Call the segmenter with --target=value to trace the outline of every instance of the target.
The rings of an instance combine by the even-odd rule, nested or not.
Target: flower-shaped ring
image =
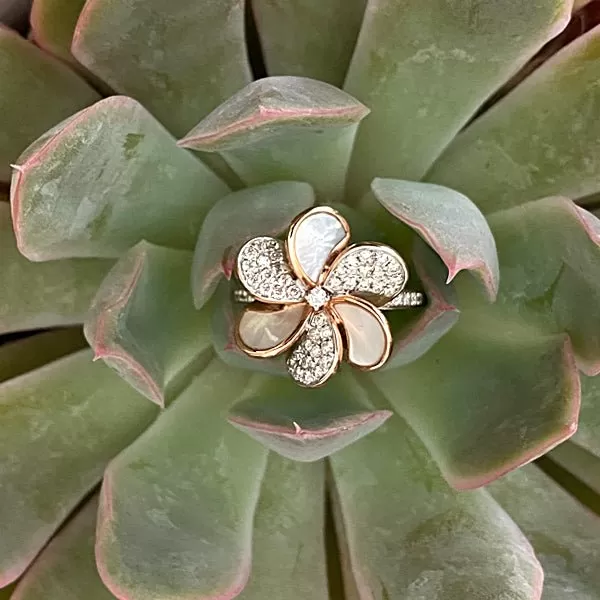
[[[350,246],[350,228],[345,219],[335,210],[322,205],[299,215],[290,226],[286,242],[270,237],[256,237],[245,243],[239,252],[236,263],[237,276],[244,289],[243,293],[248,304],[238,322],[236,332],[237,343],[242,351],[253,357],[272,358],[294,347],[287,360],[288,370],[295,381],[303,386],[314,387],[324,384],[336,371],[344,355],[349,363],[363,370],[374,370],[383,365],[389,356],[392,344],[390,328],[381,310],[414,306],[424,303],[421,292],[403,292],[408,276],[406,264],[399,254],[391,248],[377,243],[363,243]]]

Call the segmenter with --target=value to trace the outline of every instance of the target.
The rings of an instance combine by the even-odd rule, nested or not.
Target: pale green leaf
[[[226,599],[235,597],[246,584],[250,568],[253,519],[266,462],[267,450],[227,423],[225,416],[228,407],[248,386],[248,376],[245,372],[228,368],[215,360],[139,440],[117,458],[107,470],[103,487],[96,553],[102,580],[116,596],[133,600],[154,600],[158,598],[183,598]]]
[[[112,265],[112,261],[95,259],[73,259],[37,264],[31,262],[21,255],[16,246],[8,203],[0,202],[0,333],[82,323],[85,318],[89,305],[99,284]]]
[[[277,180],[299,180],[311,183],[321,201],[335,202],[341,200],[351,151],[358,124],[368,112],[367,108],[348,94],[326,83],[306,78],[294,77],[269,77],[252,83],[234,95],[205,118],[178,143],[182,146],[196,150],[219,152],[247,185],[258,185]]]
[[[457,189],[466,194],[486,213],[510,207],[548,195],[562,195],[573,198],[589,195],[599,191],[600,153],[598,144],[600,121],[596,118],[600,92],[597,82],[600,77],[600,28],[596,27],[566,47],[538,69],[520,85],[458,136],[436,163],[428,175],[428,179]]]
[[[92,362],[92,353],[86,350],[52,363],[29,374],[7,381],[0,385],[0,421],[2,428],[0,439],[0,487],[2,494],[0,513],[2,532],[0,539],[0,586],[18,578],[66,517],[100,480],[106,464],[143,431],[157,414],[157,409],[133,390],[106,366]]]
[[[39,555],[18,585],[11,600],[83,600],[115,600],[115,598],[103,584],[97,571],[94,555],[96,520],[98,501],[94,495],[75,515]]]
[[[256,22],[268,75],[290,75],[310,77],[341,87],[353,52],[365,9],[366,0],[252,0],[252,8]]]
[[[77,23],[71,50],[79,62],[118,92],[135,98],[142,103],[176,136],[181,136],[218,105],[249,82],[251,77],[245,46],[244,15],[244,3],[237,0],[181,0],[174,2],[167,0],[132,0],[125,2],[110,0],[91,0],[86,3]]]
[[[484,490],[460,494],[448,487],[416,436],[399,417],[393,417],[376,432],[332,457],[331,462],[339,517],[338,522],[347,546],[349,587],[354,587],[357,600],[448,600],[482,599],[538,600],[543,575],[529,543],[510,518]]]
[[[0,113],[2,117],[2,125],[0,129],[0,181],[10,181],[10,169],[9,164],[14,163],[21,152],[42,133],[55,124],[80,109],[96,101],[99,97],[97,93],[74,73],[59,61],[45,54],[14,32],[0,25],[0,78],[2,89],[0,96]]]
[[[536,467],[532,465],[519,470],[496,482],[488,489],[522,529],[531,542],[544,570],[544,585],[542,600],[597,600],[600,596],[600,518],[587,510]]]
[[[598,494],[600,495],[600,457],[570,441],[567,441],[557,447],[546,456],[559,465]]]
[[[185,387],[195,372],[203,366],[211,355],[212,342],[210,324],[210,313],[206,310],[200,312],[194,308],[189,282],[192,259],[192,252],[167,249],[141,241],[121,258],[102,283],[91,306],[85,326],[85,334],[95,353],[95,359],[101,358],[135,388],[162,407]]]
[[[314,192],[308,184],[300,182],[276,182],[271,184],[234,192],[218,201],[208,214],[202,225],[195,248],[192,275],[192,288],[196,307],[200,308],[211,297],[223,273],[228,279],[232,276],[236,254],[246,240],[256,236],[263,235],[277,237],[288,228],[292,220],[300,213],[312,207],[314,203]]]
[[[574,442],[591,452],[600,458],[600,377],[593,377],[581,376],[582,394],[581,411],[577,433],[572,437]]]
[[[344,88],[373,111],[359,132],[351,168],[348,191],[355,199],[363,194],[374,177],[392,177],[404,179],[420,179],[442,151],[490,95],[505,82],[551,38],[563,29],[571,15],[571,2],[567,0],[506,0],[455,2],[444,0],[370,0]],[[480,199],[466,192],[476,201]]]
[[[113,96],[81,112],[32,146],[19,159],[19,168],[15,172],[11,194],[16,232],[20,250],[33,261],[75,256],[117,256],[141,240],[181,249],[193,249],[203,217],[215,202],[229,191],[228,187],[204,165],[189,153],[177,147],[173,138],[140,104],[130,98]]]

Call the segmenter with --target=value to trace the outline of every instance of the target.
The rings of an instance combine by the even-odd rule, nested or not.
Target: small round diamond
[[[327,303],[329,299],[329,295],[323,288],[319,287],[315,287],[309,291],[306,295],[306,300],[310,305],[313,309],[318,310],[322,307]]]

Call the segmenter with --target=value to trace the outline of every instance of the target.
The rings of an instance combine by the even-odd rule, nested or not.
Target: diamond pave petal
[[[405,286],[407,278],[407,270],[403,261],[395,251],[388,247],[372,245],[358,245],[347,250],[334,265],[331,272],[325,282],[324,287],[334,295],[351,294],[361,294],[379,296],[386,300],[395,297]]]
[[[287,263],[283,241],[268,237],[258,237],[250,240],[243,246],[238,255],[237,264],[238,277],[246,289],[259,300],[277,303],[290,303],[302,301],[305,291],[301,284],[295,279]]]
[[[289,357],[287,363],[289,372],[295,381],[307,387],[314,387],[322,384],[335,372],[339,359],[339,335],[329,316],[323,310],[312,316],[307,324],[307,330]]]

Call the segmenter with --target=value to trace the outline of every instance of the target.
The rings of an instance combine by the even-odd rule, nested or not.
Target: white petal
[[[335,210],[318,207],[303,215],[291,228],[288,240],[288,248],[292,262],[298,271],[298,275],[306,279],[308,283],[317,284],[324,267],[337,252],[349,241],[349,230],[346,221]]]
[[[254,354],[258,352],[276,349],[280,352],[293,343],[295,334],[306,317],[309,308],[302,304],[293,304],[277,310],[267,310],[250,306],[246,308],[238,324],[238,336],[243,345]]]
[[[382,365],[389,355],[391,343],[391,334],[387,322],[377,309],[362,301],[354,299],[336,302],[333,309],[341,320],[346,334],[347,344],[348,362],[356,366],[367,369],[373,369]]]
[[[250,240],[240,250],[237,260],[237,274],[244,287],[256,298],[265,302],[278,303],[292,303],[301,301],[304,295],[304,288],[294,277],[287,262],[283,241],[268,237],[258,237]]]
[[[342,341],[338,329],[326,311],[319,311],[310,318],[306,326],[306,331],[288,359],[288,370],[296,382],[308,387],[315,387],[323,384],[337,369],[340,358]]]
[[[335,262],[323,286],[334,295],[345,295],[349,294],[363,296],[374,302],[378,305],[383,304],[400,293],[406,284],[408,273],[404,262],[397,252],[386,246],[370,244],[360,244],[352,247],[345,251]]]

